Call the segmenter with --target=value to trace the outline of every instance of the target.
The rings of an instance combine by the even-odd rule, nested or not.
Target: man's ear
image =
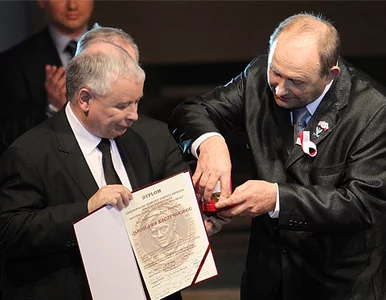
[[[340,73],[340,68],[337,66],[333,66],[330,70],[328,76],[328,82],[330,82],[338,77]]]
[[[83,112],[87,115],[88,112],[90,107],[90,99],[92,98],[92,94],[91,93],[88,89],[84,88],[82,88],[78,93],[77,97],[77,101]]]

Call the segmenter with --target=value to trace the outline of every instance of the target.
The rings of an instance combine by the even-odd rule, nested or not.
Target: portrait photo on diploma
[[[92,294],[94,299],[102,299],[107,296],[111,297],[113,292],[114,299],[127,299],[127,288],[117,291],[117,282],[109,279],[119,277],[122,282],[126,280],[121,278],[123,273],[130,273],[130,294],[134,288],[138,293],[138,299],[145,299],[158,300],[183,289],[218,275],[217,270],[195,193],[189,170],[155,183],[132,193],[133,198],[128,206],[121,211],[114,207],[108,206],[102,208],[75,223],[74,226]],[[106,293],[106,286],[111,285],[111,292],[108,287]]]

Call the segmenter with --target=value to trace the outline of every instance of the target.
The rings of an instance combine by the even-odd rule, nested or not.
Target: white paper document
[[[217,275],[217,270],[203,222],[192,183],[190,173],[187,171],[133,192],[133,198],[128,207],[120,212],[115,208],[105,207],[74,224],[75,229],[91,290],[94,300],[105,299],[146,299],[145,289],[151,300],[158,300],[180,290]]]
[[[74,224],[74,227],[87,276],[93,300],[104,300],[108,299],[121,300],[135,299],[142,300],[146,300],[145,291],[141,282],[141,278],[131,246],[127,236],[126,229],[120,212],[116,207],[107,206],[96,211]]]

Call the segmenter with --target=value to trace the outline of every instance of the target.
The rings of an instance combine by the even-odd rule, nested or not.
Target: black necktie
[[[77,46],[77,42],[74,40],[70,40],[66,47],[64,51],[67,53],[69,53],[71,56],[72,58],[75,54]]]
[[[293,116],[294,137],[294,143],[296,143],[296,141],[301,131],[303,131],[306,126],[306,120],[310,115],[310,114],[306,107],[302,107],[302,108],[292,110]]]
[[[101,142],[99,143],[97,147],[99,148],[102,153],[102,162],[105,178],[106,184],[121,184],[121,182],[114,168],[112,161],[110,150],[110,141],[111,140],[102,138]]]

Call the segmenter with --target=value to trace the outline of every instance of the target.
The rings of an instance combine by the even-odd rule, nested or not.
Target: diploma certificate
[[[134,251],[142,276],[151,299],[156,300],[161,299],[173,293],[196,283],[217,275],[217,271],[193,186],[190,173],[186,171],[137,191],[133,192],[133,198],[128,207],[121,212],[126,228],[127,233]]]
[[[98,300],[112,299],[117,300],[125,300],[129,299],[144,300],[149,297],[153,300],[159,300],[175,292],[217,275],[217,271],[189,172],[185,171],[177,175],[156,183],[132,193],[133,197],[128,207],[121,211],[108,205],[97,210],[73,224],[93,299]]]

